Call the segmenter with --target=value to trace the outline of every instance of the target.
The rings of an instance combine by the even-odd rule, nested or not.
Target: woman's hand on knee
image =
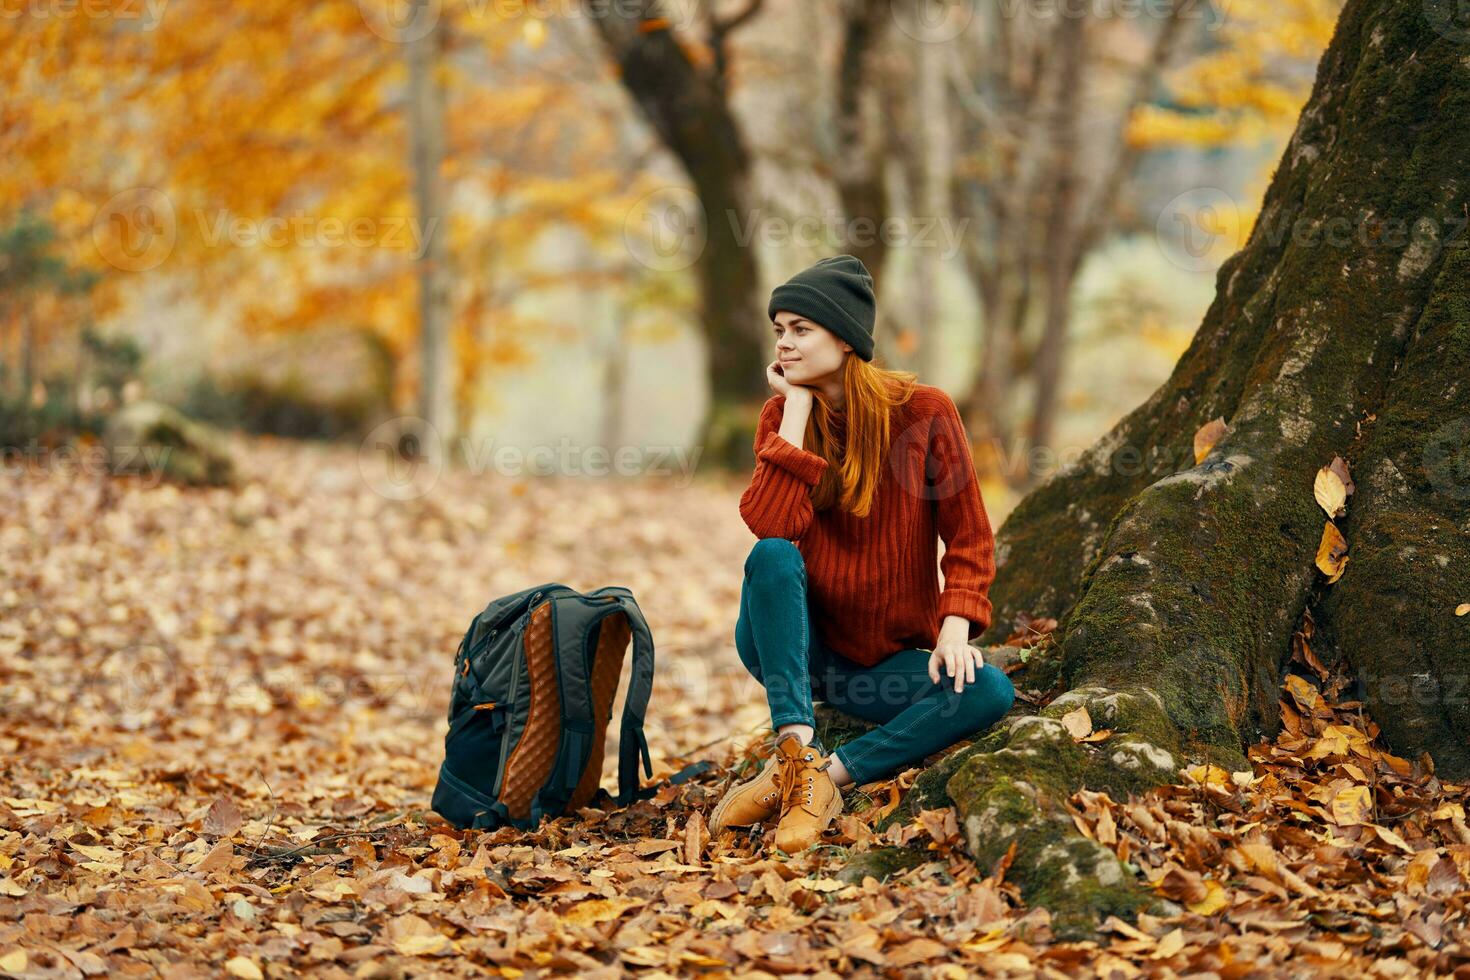
[[[932,652],[928,664],[928,674],[935,684],[941,683],[941,675],[954,679],[954,691],[959,694],[966,684],[973,683],[977,672],[983,669],[984,663],[982,651],[962,640],[941,637]]]

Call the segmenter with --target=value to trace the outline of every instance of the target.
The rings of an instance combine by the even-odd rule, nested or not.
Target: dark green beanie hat
[[[793,277],[773,290],[768,307],[768,315],[773,322],[777,312],[783,310],[808,318],[840,337],[852,346],[856,354],[866,361],[872,361],[874,345],[875,301],[872,276],[859,258],[844,254],[822,260]]]

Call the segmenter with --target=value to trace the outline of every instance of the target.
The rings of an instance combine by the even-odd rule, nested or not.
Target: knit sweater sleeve
[[[969,639],[974,639],[990,625],[993,611],[987,592],[995,577],[994,538],[979,490],[969,439],[957,408],[949,397],[944,395],[941,407],[932,420],[928,458],[929,490],[934,499],[937,528],[946,548],[939,562],[945,583],[939,598],[939,617],[954,615],[970,620]]]
[[[780,435],[779,429],[785,401],[772,398],[763,408],[755,435],[756,464],[751,481],[741,497],[740,513],[747,525],[758,538],[783,538],[794,541],[806,532],[814,517],[810,491],[819,481],[828,464],[823,457],[797,447]]]

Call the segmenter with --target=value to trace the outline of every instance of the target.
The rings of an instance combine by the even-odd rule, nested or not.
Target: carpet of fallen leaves
[[[397,502],[374,493],[351,449],[241,439],[244,478],[237,489],[184,490],[56,468],[7,474],[0,484],[0,759],[0,976],[115,976],[690,975],[1046,974],[1051,976],[1470,975],[1470,946],[1464,934],[1470,865],[1463,787],[1439,782],[1425,762],[1391,756],[1356,703],[1335,700],[1346,682],[1316,662],[1306,621],[1282,698],[1285,728],[1276,741],[1252,746],[1253,772],[1191,771],[1180,784],[1128,802],[1082,790],[1070,801],[1079,830],[1111,848],[1175,904],[1177,915],[1108,922],[1099,942],[1057,941],[1046,909],[1026,910],[1006,865],[977,869],[964,855],[953,809],[927,811],[878,835],[872,827],[915,773],[856,792],[825,844],[791,860],[774,851],[763,827],[710,840],[704,818],[759,745],[765,709],[731,646],[743,558],[753,540],[736,515],[739,486],[726,480],[526,480],[447,473],[426,496]],[[489,598],[545,581],[632,587],[652,625],[661,662],[648,731],[660,776],[702,757],[720,762],[715,770],[622,811],[585,810],[526,831],[456,832],[426,809],[442,748],[450,656],[469,619]],[[927,861],[886,881],[836,876],[850,854],[888,845],[919,852]]]

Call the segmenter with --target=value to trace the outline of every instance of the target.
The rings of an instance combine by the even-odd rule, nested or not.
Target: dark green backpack
[[[432,809],[459,828],[535,827],[543,816],[576,812],[599,795],[605,736],[630,637],[634,656],[620,729],[619,790],[615,803],[621,807],[655,792],[640,788],[639,759],[647,776],[653,771],[643,727],[654,674],[654,646],[648,626],[630,590],[613,585],[584,594],[558,583],[549,583],[494,600],[472,622],[457,650],[444,759],[432,800]]]

